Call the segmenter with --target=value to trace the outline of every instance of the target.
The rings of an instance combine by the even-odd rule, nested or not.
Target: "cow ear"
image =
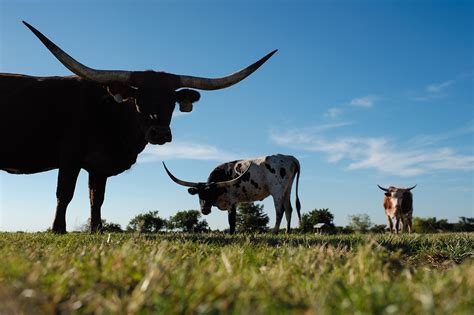
[[[115,102],[120,103],[127,102],[130,97],[134,97],[136,93],[136,88],[115,84],[111,84],[107,85],[106,89],[109,95],[113,98]]]
[[[189,188],[188,191],[189,194],[194,195],[198,193],[198,189],[196,188]]]
[[[181,112],[191,112],[193,108],[193,103],[199,101],[200,97],[200,93],[194,90],[188,89],[183,89],[176,92],[176,101],[179,103]]]
[[[391,193],[389,192],[387,192],[383,194],[386,196],[389,197],[391,196]]]

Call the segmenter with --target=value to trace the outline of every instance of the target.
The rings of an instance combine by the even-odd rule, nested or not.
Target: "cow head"
[[[226,181],[218,182],[189,182],[181,180],[175,177],[167,168],[164,162],[163,163],[164,167],[169,177],[176,183],[183,186],[188,187],[188,194],[194,195],[198,194],[200,201],[201,212],[205,215],[210,214],[212,206],[216,206],[217,201],[223,194],[227,193],[227,188],[239,182],[243,176],[247,173],[250,168],[250,166],[240,175],[237,178]]]
[[[146,71],[98,70],[87,67],[74,59],[32,26],[22,21],[40,40],[61,63],[74,73],[82,78],[103,84],[106,91],[117,103],[128,102],[133,102],[136,106],[137,111],[141,117],[140,122],[146,139],[149,143],[161,145],[172,140],[170,124],[175,105],[179,103],[181,112],[192,112],[194,102],[198,101],[200,97],[199,92],[189,89],[181,89],[186,87],[203,90],[213,90],[222,89],[233,85],[244,79],[255,71],[273,55],[277,50],[270,53],[253,64],[231,75],[220,78],[207,78],[173,74],[164,72]]]
[[[398,188],[393,186],[387,187],[389,188],[384,188],[378,185],[377,186],[386,193],[384,193],[385,197],[384,206],[387,209],[393,209],[397,210],[401,208],[404,196],[417,186],[415,184],[413,187],[407,188]]]

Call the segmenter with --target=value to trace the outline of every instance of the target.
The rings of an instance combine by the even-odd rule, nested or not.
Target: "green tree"
[[[156,233],[162,229],[165,225],[165,220],[158,216],[158,211],[148,211],[150,212],[139,214],[131,219],[127,227],[127,231],[133,231],[143,233]]]
[[[453,224],[453,230],[460,232],[474,232],[474,218],[460,217],[458,223]]]
[[[348,220],[349,218],[349,227],[354,230],[361,233],[366,233],[372,225],[372,223],[368,214],[356,214],[354,215],[349,215]]]
[[[347,227],[340,226],[336,226],[335,229],[335,233],[338,234],[352,234],[355,232],[351,227],[345,226]]]
[[[437,221],[435,217],[428,218],[414,217],[413,220],[412,224],[412,228],[413,232],[418,233],[435,233],[439,230],[438,229]]]
[[[383,224],[375,224],[370,228],[370,232],[373,233],[385,233],[387,230],[387,225]]]
[[[325,223],[325,229],[331,233],[335,232],[335,226],[333,222],[334,218],[333,214],[329,211],[328,207],[323,209],[314,209],[309,212],[302,215],[301,224],[301,229],[305,232],[311,232],[314,230],[314,226],[318,223]]]
[[[209,230],[208,224],[206,220],[200,220],[201,216],[200,211],[196,210],[189,210],[185,211],[178,211],[175,215],[170,217],[167,225],[169,229],[179,229],[185,232],[205,232]]]
[[[108,222],[104,219],[101,220],[102,224],[102,228],[101,230],[102,232],[115,233],[119,233],[123,232],[123,231],[120,224],[116,223]],[[90,232],[90,217],[85,224],[81,226],[80,231],[83,232]]]
[[[265,232],[268,228],[269,218],[267,214],[262,211],[265,206],[252,203],[240,203],[237,208],[236,229],[240,232]]]
[[[419,233],[430,233],[443,232],[458,231],[459,223],[453,223],[455,224],[450,223],[445,219],[437,220],[436,217],[426,218],[415,217],[413,220],[412,228],[414,232]],[[462,218],[461,220],[460,222],[462,222]]]

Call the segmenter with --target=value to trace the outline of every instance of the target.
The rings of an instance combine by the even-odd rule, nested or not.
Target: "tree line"
[[[139,214],[132,218],[124,230],[119,224],[103,221],[103,232],[126,232],[153,233],[175,231],[193,233],[210,232],[211,230],[206,220],[202,216],[199,210],[186,210],[180,211],[167,219],[161,218],[157,209]],[[308,233],[340,234],[361,233],[383,233],[387,231],[387,224],[374,224],[367,214],[355,214],[348,217],[348,226],[335,226],[334,221],[334,216],[327,207],[322,209],[315,209],[303,214],[300,227],[294,229],[295,232]],[[237,208],[237,214],[236,231],[242,233],[263,233],[269,231],[269,216],[263,211],[264,206],[253,203],[241,203]],[[434,217],[429,218],[413,217],[412,231],[416,233],[461,232],[474,232],[474,218],[460,217],[458,222],[452,224],[445,219],[438,220]],[[89,222],[81,226],[81,231],[89,231],[90,226]]]

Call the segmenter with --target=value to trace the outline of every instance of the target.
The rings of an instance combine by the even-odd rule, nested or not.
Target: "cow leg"
[[[411,217],[412,216],[408,215],[404,217],[404,221],[403,224],[404,230],[406,230],[410,235],[411,231],[412,223]],[[406,225],[406,229],[405,227]]]
[[[103,231],[102,230],[101,209],[104,199],[107,177],[99,175],[93,173],[89,173],[89,193],[91,214],[90,219],[90,223],[91,233],[99,232]]]
[[[236,206],[234,205],[232,205],[230,209],[228,211],[228,219],[230,230],[230,234],[234,234],[235,233],[236,221]]]
[[[277,234],[279,233],[279,229],[282,219],[284,211],[284,209],[280,208],[280,209],[276,211],[276,220],[274,228],[273,227],[273,231],[276,235]]]
[[[273,229],[273,233],[277,234],[279,233],[279,229],[283,215],[283,214],[285,211],[285,210],[282,204],[281,200],[278,200],[274,198],[274,202],[276,214],[276,220],[275,225]]]
[[[393,230],[393,222],[391,217],[389,216],[387,216],[388,224],[390,232],[391,233],[395,232]]]
[[[285,215],[287,223],[286,234],[287,232],[287,234],[291,232],[291,222],[292,210],[293,210],[291,205],[290,198],[288,195],[286,199],[285,197]]]
[[[80,169],[79,167],[65,167],[60,169],[59,167],[57,188],[56,192],[57,202],[55,217],[52,228],[53,232],[61,234],[66,233],[66,213],[67,207],[73,197],[76,183],[77,179]]]
[[[397,234],[399,233],[400,229],[400,219],[401,218],[397,217],[395,219],[395,230]]]

